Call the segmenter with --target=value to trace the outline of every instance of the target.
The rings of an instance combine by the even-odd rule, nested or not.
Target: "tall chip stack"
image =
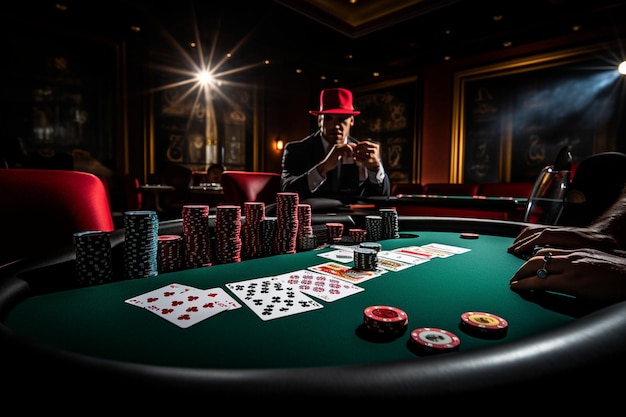
[[[158,235],[159,223],[156,211],[126,211],[124,214],[125,238],[124,243],[124,254],[123,258],[124,266],[124,274],[127,279],[142,278],[152,277],[158,275]]]
[[[314,249],[316,244],[316,241],[312,226],[312,210],[310,204],[297,204],[298,222],[297,250],[302,251]]]
[[[184,268],[191,269],[212,265],[212,257],[209,226],[209,211],[210,209],[208,205],[186,205],[182,207],[182,227],[184,248],[183,252],[184,260]]]
[[[241,236],[241,207],[237,205],[221,205],[216,207],[215,228],[216,249],[215,253],[216,257],[216,263],[225,264],[223,263],[241,262],[242,243]]]
[[[291,192],[281,192],[277,194],[276,219],[276,223],[275,246],[277,254],[287,254],[296,253],[297,247],[298,222],[297,211],[297,206],[299,203],[299,194]]]
[[[244,202],[244,211],[245,221],[242,225],[242,246],[243,244],[242,255],[242,259],[252,259],[264,256],[263,255],[262,238],[262,225],[265,218],[265,204],[262,202]]]
[[[87,286],[100,284],[111,281],[113,276],[112,265],[112,252],[110,236],[110,232],[100,231],[84,231],[73,234],[73,239],[75,247],[76,261],[76,278],[80,286]]]

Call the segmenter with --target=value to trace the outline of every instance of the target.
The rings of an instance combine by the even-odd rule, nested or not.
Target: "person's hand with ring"
[[[626,257],[594,249],[563,249],[551,248],[538,250],[535,255],[523,264],[510,280],[510,288],[516,292],[529,291],[549,291],[569,295],[586,301],[604,304],[626,299]]]

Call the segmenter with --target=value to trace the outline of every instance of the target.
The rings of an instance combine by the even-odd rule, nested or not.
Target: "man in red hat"
[[[350,136],[350,130],[354,123],[354,117],[361,113],[353,108],[353,97],[351,91],[341,88],[322,89],[320,96],[320,110],[310,110],[310,114],[317,116],[319,130],[301,140],[287,143],[283,151],[282,164],[281,190],[287,192],[297,192],[301,200],[323,197],[344,201],[361,196],[389,196],[391,187],[389,178],[384,169],[380,156],[380,148],[378,144],[368,140],[359,141]]]

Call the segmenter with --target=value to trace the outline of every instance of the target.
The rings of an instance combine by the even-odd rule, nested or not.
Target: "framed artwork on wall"
[[[607,57],[602,57],[602,46],[561,51],[455,73],[452,153],[453,159],[451,177],[458,182],[501,182],[534,181],[542,168],[553,164],[560,149],[568,146],[575,162],[591,154],[606,151],[620,151],[617,139],[624,129],[620,116],[623,112],[624,81],[617,71],[617,64],[608,59],[612,54],[608,51]]]
[[[416,109],[417,87],[416,77],[410,77],[353,90],[355,108],[361,112],[355,119],[355,124],[352,130],[352,136],[358,139],[369,139],[380,143],[383,162],[391,181],[397,183],[412,182],[416,177],[417,168],[414,162],[418,160],[417,155],[418,148],[415,142],[417,113]]]

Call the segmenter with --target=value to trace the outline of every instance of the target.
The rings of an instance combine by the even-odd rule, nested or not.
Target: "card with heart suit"
[[[304,293],[325,301],[330,302],[364,291],[364,288],[357,286],[353,284],[327,275],[305,270],[300,270],[276,276],[277,278],[291,285],[295,285],[298,290]]]
[[[376,268],[376,270],[370,271],[352,269],[350,266],[332,262],[322,264],[313,266],[308,268],[308,270],[331,276],[354,283],[363,282],[381,275],[388,272],[387,270],[380,268]]]
[[[124,301],[129,304],[134,305],[141,307],[146,307],[146,306],[156,302],[158,300],[174,296],[174,295],[179,293],[188,291],[191,287],[185,286],[177,283],[173,283],[162,287],[128,299]]]
[[[394,272],[400,271],[416,265],[416,264],[400,262],[400,261],[390,258],[379,257],[377,261],[377,267],[385,269]]]
[[[126,303],[142,307],[155,302],[160,298],[164,298],[172,296],[175,292],[199,291],[206,292],[206,296],[219,303],[226,303],[229,307],[229,309],[236,309],[241,307],[241,304],[238,302],[221,287],[217,287],[204,290],[194,287],[177,283],[172,283],[165,286],[125,300]]]
[[[205,290],[174,283],[126,300],[124,301],[129,304],[144,308],[182,328],[186,328],[223,311],[242,307],[239,303],[222,289],[218,287]]]
[[[242,281],[227,283],[226,287],[232,292],[260,318],[265,321],[310,311],[323,308],[323,305],[309,297],[297,289],[295,285],[287,283],[276,277],[264,277]]]
[[[221,312],[229,310],[229,306],[226,302],[216,301],[201,290],[191,290],[175,294],[171,297],[160,299],[144,308],[182,328],[187,328],[203,320],[211,317]]]
[[[379,260],[379,265],[381,259],[392,260],[412,265],[417,265],[429,261],[429,258],[425,257],[417,257],[402,253],[398,249],[394,250],[380,250],[377,256]]]

